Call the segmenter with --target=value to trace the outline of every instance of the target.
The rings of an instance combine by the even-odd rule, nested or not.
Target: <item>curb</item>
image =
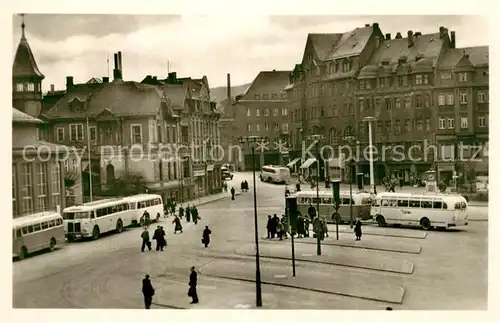
[[[153,305],[159,306],[164,308],[180,310],[185,310],[189,308],[182,307],[178,307],[166,304],[157,303],[155,302],[150,303]]]
[[[405,290],[403,287],[399,286],[403,291],[403,294],[401,298],[401,301],[397,302],[382,300],[376,298],[359,296],[355,296],[344,293],[332,292],[320,290],[316,289],[308,288],[286,284],[271,282],[261,281],[261,284],[290,288],[327,294],[354,298],[374,301],[378,302],[382,302],[394,304],[402,304],[402,299],[404,298]],[[255,280],[249,279],[229,277],[228,276],[210,275],[206,275],[206,276],[226,279],[246,282],[255,283]],[[201,271],[200,269],[200,273],[203,274]]]
[[[418,252],[405,251],[390,249],[372,246],[359,246],[344,244],[346,245],[340,244],[326,243],[322,242],[321,245],[331,246],[336,247],[353,248],[357,249],[374,250],[388,252],[396,253],[411,254],[417,255],[421,253],[422,248],[423,247],[419,246]],[[305,244],[316,244],[316,242],[311,241],[305,242],[307,241],[301,241],[296,243]]]

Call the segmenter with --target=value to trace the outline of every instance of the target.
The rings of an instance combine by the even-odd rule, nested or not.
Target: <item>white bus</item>
[[[53,251],[56,247],[56,245],[65,241],[64,232],[63,220],[60,214],[56,212],[41,212],[38,213],[16,218],[13,221],[13,257],[18,257],[19,259],[23,259],[30,253],[46,249]]]
[[[262,167],[261,172],[259,176],[261,181],[265,182],[278,183],[288,183],[290,180],[290,172],[289,168],[285,167],[278,166],[272,165],[267,165]]]
[[[142,226],[148,223],[152,220],[156,220],[157,223],[164,212],[164,206],[162,198],[160,195],[152,194],[137,194],[139,195],[128,196],[123,199],[129,204],[129,207],[132,212],[132,224],[139,224]],[[150,218],[147,222],[144,216],[145,211],[149,212]]]
[[[439,229],[444,229],[452,227],[463,227],[468,225],[467,201],[463,196],[457,195],[435,194],[425,194],[395,193],[385,192],[377,195],[373,201],[371,210],[372,218],[377,222],[380,227],[389,224],[419,226],[425,230],[435,227]]]
[[[294,193],[287,198],[297,198],[297,208],[302,216],[308,216],[308,210],[311,205],[316,208],[319,201],[319,209],[316,213],[325,218],[327,222],[342,223],[348,223],[350,220],[350,204],[352,202],[353,219],[367,220],[371,219],[370,211],[371,203],[371,197],[370,193],[364,191],[354,192],[353,190],[351,202],[349,192],[340,191],[340,205],[338,212],[341,218],[334,218],[335,208],[334,209],[333,191],[319,191],[319,200],[318,200],[316,191],[310,190],[312,191],[301,191]]]
[[[94,241],[98,239],[102,233],[106,233],[111,231],[122,232],[124,226],[132,225],[132,220],[133,212],[130,208],[128,202],[121,198],[115,198],[96,201],[74,206],[68,207],[63,210],[63,219],[65,226],[65,231],[68,242],[78,238],[87,238],[91,237]]]

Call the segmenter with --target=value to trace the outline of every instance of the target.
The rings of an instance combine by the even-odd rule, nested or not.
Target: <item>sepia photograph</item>
[[[186,309],[357,310],[488,310],[489,125],[489,50],[490,40],[488,18],[474,15],[238,15],[228,15],[43,13],[29,12],[12,13],[12,49],[4,51],[12,65],[12,214],[6,216],[12,225],[12,308],[17,309]]]

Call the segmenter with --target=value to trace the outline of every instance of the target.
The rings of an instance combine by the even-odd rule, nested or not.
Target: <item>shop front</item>
[[[201,197],[206,195],[206,173],[205,169],[199,169],[197,170],[193,170],[194,184],[194,194],[196,198]]]
[[[216,182],[216,178],[214,170],[214,165],[207,165],[206,170],[207,171],[206,176],[206,191],[207,195],[214,194],[214,191],[215,193],[217,183]]]

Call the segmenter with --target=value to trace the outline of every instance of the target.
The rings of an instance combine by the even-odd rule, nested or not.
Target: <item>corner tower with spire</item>
[[[45,77],[40,71],[37,65],[33,54],[25,36],[25,29],[24,14],[21,14],[22,20],[21,29],[22,27],[22,34],[14,59],[12,74],[12,91],[13,107],[34,117],[38,117],[40,113],[42,105],[42,81]]]

